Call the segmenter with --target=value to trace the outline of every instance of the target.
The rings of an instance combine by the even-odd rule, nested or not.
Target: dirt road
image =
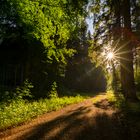
[[[0,139],[3,140],[126,140],[133,139],[126,126],[122,122],[119,115],[118,114],[117,110],[113,109],[109,104],[107,100],[105,95],[99,95],[102,96],[102,100],[98,103],[97,104],[93,104],[92,99],[88,99],[81,103],[70,105],[58,111],[53,112],[45,114],[23,125],[0,133]]]

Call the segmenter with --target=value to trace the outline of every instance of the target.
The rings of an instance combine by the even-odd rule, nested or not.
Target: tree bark
[[[113,34],[114,46],[115,46],[117,42],[118,46],[117,44],[118,49],[117,47],[118,50],[120,45],[121,29],[121,0],[113,1],[115,0],[111,1],[113,2],[114,8],[115,19],[115,23],[113,29]],[[113,65],[113,82],[115,86],[114,87],[114,94],[116,92],[117,94],[117,76],[115,72],[115,67],[113,63],[112,67]]]
[[[132,33],[131,24],[130,6],[130,0],[123,0],[123,15],[124,27],[122,32],[123,36],[123,40],[124,44],[126,44],[121,50],[121,57],[120,61],[121,67],[121,79],[122,89],[125,96],[126,100],[134,101],[137,100],[136,91],[134,80],[134,76],[133,61],[133,51],[132,53],[133,45],[131,43],[131,38],[130,34]]]

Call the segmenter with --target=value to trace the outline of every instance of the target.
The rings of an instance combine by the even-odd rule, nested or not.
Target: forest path
[[[108,101],[107,102],[106,95],[105,94],[101,94],[96,96],[100,96],[101,101],[93,105],[93,103],[92,99],[97,97],[93,97],[84,101],[80,103],[67,106],[60,110],[44,114],[33,120],[21,126],[7,130],[7,131],[0,133],[0,139],[3,140],[120,140],[129,139],[129,133],[121,121],[118,114],[119,113],[116,109],[112,108]]]

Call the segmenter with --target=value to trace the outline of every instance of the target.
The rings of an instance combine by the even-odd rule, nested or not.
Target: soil
[[[2,132],[0,132],[0,140],[140,140],[140,139],[139,135],[132,135],[131,130],[128,126],[128,124],[123,121],[122,118],[123,118],[121,113],[116,109],[111,106],[106,98],[106,95],[103,94],[101,99],[100,102],[93,104],[92,98],[86,100],[80,103],[67,106],[60,110],[44,114],[33,120],[21,126],[15,127],[17,128],[12,128]],[[135,132],[136,134],[139,132]]]

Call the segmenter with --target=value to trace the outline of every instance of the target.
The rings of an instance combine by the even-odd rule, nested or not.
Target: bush
[[[25,80],[23,86],[20,86],[16,88],[14,95],[15,98],[23,99],[24,98],[30,97],[30,98],[34,97],[31,95],[31,90],[33,87],[33,85],[27,80]]]
[[[114,92],[110,90],[111,91],[107,91],[107,98],[109,102],[113,104],[116,108],[120,108],[120,109],[124,107],[125,105],[125,99],[124,97],[121,93],[117,93],[117,94],[118,95],[114,94]]]
[[[33,97],[31,91],[31,90],[33,87],[33,85],[27,80],[25,80],[23,84],[24,85],[19,86],[15,89],[11,91],[3,91],[1,94],[1,102],[7,102],[8,103],[12,101],[10,100],[17,99],[27,99],[28,97],[28,99]]]
[[[57,88],[57,84],[58,83],[54,82],[53,83],[51,86],[51,90],[49,92],[49,96],[48,94],[49,98],[57,98],[58,97]]]

